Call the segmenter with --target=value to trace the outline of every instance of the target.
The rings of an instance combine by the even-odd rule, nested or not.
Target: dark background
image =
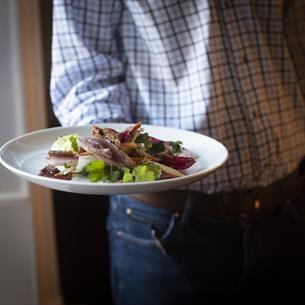
[[[57,191],[53,191],[54,205],[55,225],[57,244],[61,287],[61,291],[66,304],[85,304],[89,305],[100,304],[112,304],[110,291],[108,246],[105,223],[108,210],[108,196],[81,195]],[[60,125],[53,113],[50,100],[49,87],[50,82],[51,60],[52,20],[52,0],[40,0],[40,8],[42,28],[43,50],[44,59],[46,96],[48,100],[48,127],[54,127]]]

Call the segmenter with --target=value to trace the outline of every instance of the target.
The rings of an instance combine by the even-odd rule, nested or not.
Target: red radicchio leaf
[[[130,139],[131,135],[130,129],[129,131],[128,129],[120,133],[120,141],[123,143],[125,143]]]
[[[188,168],[193,165],[196,161],[193,158],[189,157],[170,156],[164,156],[161,162],[162,163],[177,170],[183,170]]]

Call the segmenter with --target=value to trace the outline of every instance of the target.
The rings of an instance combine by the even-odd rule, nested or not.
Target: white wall
[[[29,191],[28,184],[16,176],[12,175],[0,165],[0,305],[34,305],[38,303],[34,244],[34,240],[32,220],[32,211],[29,198]],[[23,107],[20,64],[18,40],[18,20],[16,10],[17,1],[7,0],[0,0],[0,41],[1,45],[0,50],[0,145],[12,138],[25,132],[24,125],[25,121]]]

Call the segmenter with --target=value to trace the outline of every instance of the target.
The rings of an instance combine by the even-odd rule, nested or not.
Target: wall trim
[[[47,104],[45,82],[44,78],[42,44],[42,32],[39,8],[40,1],[23,0],[18,2],[17,12],[19,17],[20,59],[22,74],[21,79],[23,90],[26,118],[26,128],[27,132],[45,128],[47,127]],[[37,279],[39,295],[38,296],[40,305],[59,305],[64,304],[60,290],[58,266],[52,200],[53,202],[51,190],[31,184],[30,188],[35,240]]]

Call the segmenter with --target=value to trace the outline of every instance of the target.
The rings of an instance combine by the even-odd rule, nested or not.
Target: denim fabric
[[[119,195],[111,197],[111,206],[107,223],[109,235],[111,255],[111,263],[112,291],[115,304],[151,304],[202,304],[203,299],[211,295],[256,294],[274,293],[282,285],[282,293],[291,291],[304,275],[305,267],[301,260],[305,255],[305,225],[304,200],[297,206],[300,210],[287,208],[285,212],[280,211],[268,217],[245,222],[227,222],[213,219],[189,217],[190,213],[183,215],[173,214],[166,210],[149,206],[124,195]],[[198,202],[188,202],[190,207]]]

